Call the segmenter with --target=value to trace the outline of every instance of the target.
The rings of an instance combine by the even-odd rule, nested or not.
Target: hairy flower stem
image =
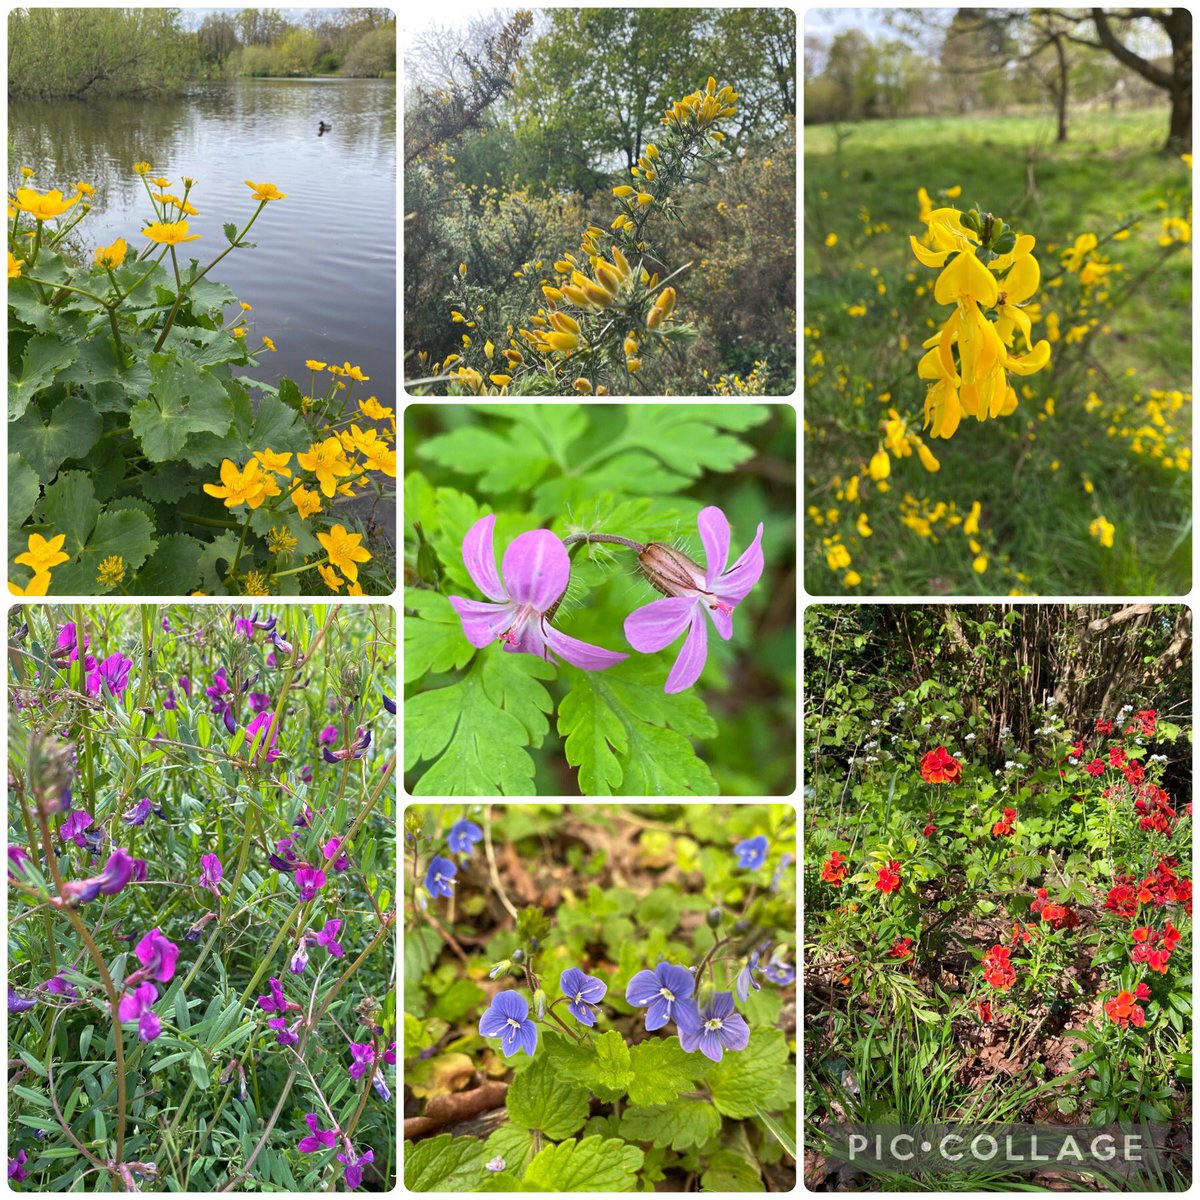
[[[563,539],[564,546],[569,547],[576,543],[605,543],[621,545],[639,552],[645,549],[644,545],[633,540],[616,535],[589,533],[572,534]]]
[[[554,1020],[561,1029],[565,1032],[577,1043],[582,1044],[583,1039],[578,1035],[555,1013],[548,1009],[546,1015]]]

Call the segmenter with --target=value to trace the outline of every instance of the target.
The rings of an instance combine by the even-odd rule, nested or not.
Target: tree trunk
[[[1065,143],[1068,139],[1067,113],[1068,95],[1068,67],[1062,35],[1053,38],[1058,62],[1058,85],[1056,93],[1058,125],[1056,142]]]
[[[1168,152],[1178,154],[1191,153],[1192,145],[1192,93],[1189,79],[1187,85],[1171,90],[1171,110],[1169,134],[1165,148]]]

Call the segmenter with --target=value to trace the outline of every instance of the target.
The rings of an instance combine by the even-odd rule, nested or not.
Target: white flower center
[[[576,1003],[583,1003],[583,995],[581,991],[576,994]]]
[[[668,988],[664,987],[660,989],[660,995],[664,997],[669,1002],[674,1002],[676,998]]]
[[[705,1022],[705,1028],[709,1030],[717,1030],[722,1028],[722,1020],[717,1018],[712,1018]]]
[[[521,1023],[511,1017],[506,1020],[506,1024],[511,1027],[518,1030],[521,1028]]]

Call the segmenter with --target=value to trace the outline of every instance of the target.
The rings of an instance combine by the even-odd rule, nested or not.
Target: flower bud
[[[718,907],[714,907],[707,912],[706,920],[709,927],[715,929],[721,924],[723,916],[722,910]]]
[[[699,566],[684,553],[672,546],[660,543],[650,543],[644,547],[638,556],[640,569],[650,585],[667,597],[694,594],[704,581],[704,573]]]
[[[536,1016],[539,1020],[544,1018],[546,1010],[546,996],[545,992],[542,988],[538,988],[534,993],[534,1008]]]
[[[511,961],[517,964],[521,964],[525,961],[526,955],[523,949],[518,947],[511,955]]]
[[[633,194],[634,190],[632,186],[628,185],[620,185],[612,189],[614,197],[624,198]]]
[[[593,391],[591,382],[585,377],[580,377],[575,380],[573,384],[574,390],[581,394],[589,394]]]
[[[872,480],[879,481],[886,479],[890,473],[890,458],[885,450],[881,448],[871,459],[868,470]]]
[[[664,314],[662,310],[654,305],[647,314],[646,321],[647,328],[652,331],[656,330],[661,326]]]
[[[669,316],[675,307],[676,299],[676,293],[673,287],[668,286],[662,289],[656,301],[656,307],[660,309],[664,316]]]
[[[495,980],[506,976],[509,972],[511,965],[510,960],[504,960],[492,966],[488,973],[489,979]]]

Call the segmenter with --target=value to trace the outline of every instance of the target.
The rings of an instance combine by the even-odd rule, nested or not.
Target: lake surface
[[[377,395],[383,404],[394,407],[396,394],[396,257],[397,141],[395,80],[233,80],[181,99],[9,104],[10,188],[20,163],[35,168],[34,187],[72,191],[77,180],[94,186],[93,210],[78,229],[89,251],[122,236],[139,251],[146,243],[140,232],[154,215],[133,163],[144,160],[175,184],[170,193],[182,196],[181,176],[197,180],[189,199],[201,215],[190,218],[190,231],[202,239],[182,246],[181,262],[194,255],[206,266],[227,243],[220,227],[231,220],[241,229],[256,207],[244,180],[273,182],[289,198],[267,205],[248,236],[258,247],[232,251],[211,274],[252,307],[250,343],[270,336],[279,350],[265,354],[255,376],[275,384],[285,374],[307,387],[306,359],[361,365],[371,383],[355,387],[355,396]],[[332,131],[318,137],[319,121],[332,125]]]

